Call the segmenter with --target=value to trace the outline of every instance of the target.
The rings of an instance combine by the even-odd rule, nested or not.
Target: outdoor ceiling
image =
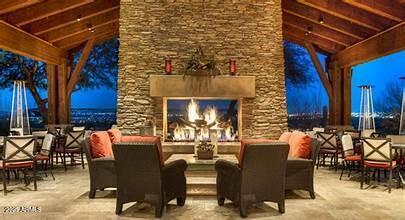
[[[400,0],[282,0],[283,20],[283,31],[284,39],[302,45],[312,43],[320,53],[334,54],[350,46],[392,27],[404,22],[405,12],[405,2]],[[27,32],[45,40],[60,48],[69,50],[80,46],[90,38],[95,37],[100,42],[118,36],[120,0],[0,0],[0,19]]]

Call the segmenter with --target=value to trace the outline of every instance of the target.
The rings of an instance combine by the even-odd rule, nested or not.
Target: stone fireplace
[[[142,126],[149,120],[156,121],[157,133],[168,140],[170,133],[167,104],[172,100],[220,100],[237,100],[237,119],[233,129],[238,131],[235,138],[252,137],[278,137],[287,127],[287,120],[282,39],[281,0],[263,0],[219,1],[213,0],[147,1],[121,0],[120,23],[120,37],[117,122],[119,127],[131,130],[135,133],[139,133]],[[223,75],[202,80],[188,76],[189,83],[182,77],[184,64],[199,46],[217,59]],[[237,61],[238,76],[229,76],[226,63],[230,58]],[[173,76],[164,76],[164,61],[169,56],[173,64]],[[246,90],[244,94],[237,94],[242,90]]]

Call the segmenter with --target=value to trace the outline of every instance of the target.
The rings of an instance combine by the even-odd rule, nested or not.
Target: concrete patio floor
[[[131,203],[124,206],[124,213],[120,216],[115,215],[115,192],[108,190],[101,192],[97,192],[95,199],[88,199],[89,182],[88,171],[78,166],[71,168],[66,172],[61,168],[55,170],[55,181],[50,177],[44,177],[38,184],[38,192],[32,191],[33,185],[26,187],[21,183],[12,181],[9,186],[10,191],[6,197],[0,191],[0,219],[39,219],[43,220],[66,219],[154,219],[154,209],[146,204]],[[282,215],[278,214],[276,204],[266,203],[250,208],[249,218],[256,219],[379,219],[405,219],[405,192],[401,189],[394,189],[389,195],[385,186],[371,187],[364,190],[360,190],[358,181],[345,178],[339,181],[339,174],[327,168],[320,168],[316,173],[316,190],[317,198],[313,201],[305,191],[296,191],[288,193],[286,204],[286,213]],[[215,196],[189,196],[184,207],[177,207],[173,200],[169,205],[163,219],[239,219],[239,210],[227,201],[224,207],[218,207]],[[41,212],[15,213],[4,213],[7,206],[39,207]]]

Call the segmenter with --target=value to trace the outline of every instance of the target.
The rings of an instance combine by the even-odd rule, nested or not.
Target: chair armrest
[[[290,157],[287,161],[287,168],[293,168],[291,167],[298,168],[313,168],[314,164],[314,161],[311,159],[292,158],[291,158]]]
[[[185,160],[181,159],[180,160],[176,160],[168,163],[164,165],[163,169],[163,173],[167,174],[180,173],[184,172],[186,170],[187,166],[187,164]]]
[[[218,171],[223,172],[236,172],[240,171],[240,168],[238,164],[228,161],[220,159],[221,160],[216,161],[215,165],[215,169]]]
[[[95,167],[96,168],[114,168],[115,166],[115,159],[111,157],[101,157],[103,158],[99,158],[91,159],[91,163],[90,161],[91,166]]]

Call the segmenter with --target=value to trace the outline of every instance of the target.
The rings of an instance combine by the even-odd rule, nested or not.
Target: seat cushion
[[[290,138],[292,134],[292,132],[285,132],[279,137],[279,141],[280,141],[284,142],[289,143]]]
[[[392,168],[396,167],[396,161],[392,161],[392,167],[390,163],[384,162],[365,161],[364,164],[364,166],[374,168],[388,169],[392,169]]]
[[[161,142],[160,137],[156,136],[142,136],[134,135],[132,136],[122,136],[121,138],[121,142],[137,142],[152,143],[157,145],[159,156],[159,158],[161,166],[164,166],[164,160],[162,146]]]
[[[24,161],[22,162],[11,162],[5,163],[5,168],[17,169],[18,168],[31,168],[33,165],[33,161]],[[4,168],[3,167],[3,163],[1,161],[0,165],[0,169]]]
[[[39,160],[40,161],[44,161],[49,160],[49,156],[47,155],[39,154],[38,153],[35,157],[37,161]]]
[[[104,131],[94,132],[90,137],[91,151],[91,153],[93,158],[107,157],[113,157],[112,144],[108,132]]]
[[[238,161],[240,165],[242,164],[245,148],[246,145],[250,144],[261,143],[265,143],[274,142],[274,140],[262,138],[257,138],[259,139],[243,139],[241,142],[241,143],[238,156]]]
[[[116,143],[121,141],[122,135],[121,131],[118,129],[110,129],[107,131],[111,141],[111,143]]]
[[[295,131],[290,135],[289,142],[288,142],[290,146],[289,156],[294,157],[300,158],[309,159],[311,154],[311,137],[304,133],[299,131]]]
[[[349,161],[361,161],[361,155],[348,155],[350,156],[346,156],[344,159],[344,160]]]

